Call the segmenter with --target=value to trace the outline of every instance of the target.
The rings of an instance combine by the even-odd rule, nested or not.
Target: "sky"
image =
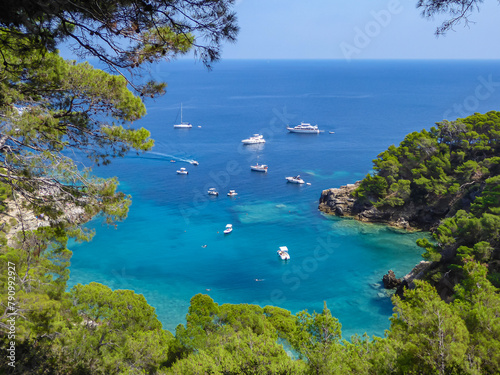
[[[223,49],[222,59],[424,59],[500,59],[500,4],[496,1],[490,0],[481,5],[481,9],[472,15],[469,26],[459,25],[444,36],[436,37],[434,32],[444,19],[443,17],[432,19],[423,18],[416,6],[418,0],[237,0],[235,10],[237,14],[240,31],[237,42],[233,44],[226,44]]]

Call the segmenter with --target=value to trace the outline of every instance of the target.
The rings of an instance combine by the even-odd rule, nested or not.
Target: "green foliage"
[[[441,300],[435,289],[425,282],[417,282],[417,289],[406,291],[404,301],[395,296],[394,301],[396,313],[391,320],[391,330],[388,336],[399,354],[396,361],[401,373],[450,374],[459,373],[463,370],[465,357],[469,343],[469,333],[464,322],[453,312],[453,307]]]
[[[304,373],[305,365],[302,361],[293,361],[278,342],[278,336],[289,338],[288,333],[294,330],[295,317],[285,310],[272,307],[262,308],[258,306],[245,304],[237,305],[226,304],[219,306],[209,296],[198,294],[192,298],[185,325],[179,325],[176,330],[177,345],[173,356],[177,359],[167,373],[178,374],[194,374],[202,372],[234,374],[238,373],[253,374],[299,374]],[[285,327],[285,331],[278,332],[276,326]],[[282,315],[285,319],[281,320]]]
[[[417,239],[416,243],[418,246],[426,250],[422,255],[426,260],[434,261],[438,261],[441,259],[440,248],[434,244],[432,244],[427,238]]]
[[[43,49],[53,52],[59,42],[69,39],[68,46],[81,57],[91,56],[99,59],[108,65],[112,70],[137,68],[142,64],[172,59],[192,48],[199,57],[208,65],[219,58],[222,43],[226,41],[234,41],[238,30],[235,15],[232,10],[233,0],[227,0],[190,2],[183,0],[171,0],[167,2],[159,0],[152,0],[147,2],[122,0],[111,2],[99,0],[91,2],[82,1],[64,2],[53,4],[21,0],[3,4],[0,14],[0,28],[8,28],[12,39],[0,35],[0,46],[2,51],[13,50],[17,53]],[[138,87],[138,91],[144,94],[148,91]],[[10,61],[3,64],[10,67]]]
[[[451,200],[454,196],[461,193],[464,186],[478,186],[489,176],[498,174],[499,164],[498,155],[500,148],[498,133],[500,132],[500,112],[493,111],[483,115],[478,114],[451,122],[446,120],[438,124],[429,131],[414,132],[406,136],[398,147],[393,145],[379,155],[374,161],[375,176],[368,175],[361,183],[357,191],[357,197],[371,199],[377,207],[389,206],[393,207],[407,205],[411,200],[429,209]]]
[[[379,176],[373,176],[369,174],[362,181],[359,187],[355,190],[354,195],[359,198],[364,199],[373,200],[375,201],[380,198],[385,196],[387,192],[388,183],[383,177]]]

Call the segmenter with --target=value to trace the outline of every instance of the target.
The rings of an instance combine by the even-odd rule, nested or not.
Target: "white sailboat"
[[[178,124],[176,124],[172,127],[177,128],[192,128],[192,124],[191,124],[187,122],[183,122],[183,113],[182,102],[181,105],[181,122]]]

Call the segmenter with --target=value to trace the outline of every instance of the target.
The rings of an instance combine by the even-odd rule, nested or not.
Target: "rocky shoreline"
[[[325,213],[343,217],[351,217],[362,222],[379,223],[383,223],[393,227],[409,230],[420,230],[419,226],[415,223],[411,223],[412,213],[411,208],[405,212],[395,209],[388,209],[380,210],[368,203],[361,203],[354,197],[353,192],[358,188],[361,181],[358,181],[354,184],[348,184],[339,188],[335,188],[324,190],[321,195],[319,202],[319,210]]]

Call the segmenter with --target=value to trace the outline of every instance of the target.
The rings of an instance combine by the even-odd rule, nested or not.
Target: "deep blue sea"
[[[373,158],[392,144],[399,144],[407,133],[428,129],[444,118],[453,119],[477,112],[500,110],[500,61],[249,61],[227,60],[216,64],[211,71],[191,61],[179,61],[158,66],[149,75],[168,82],[167,95],[147,102],[148,115],[133,125],[148,128],[156,142],[153,152],[116,160],[109,166],[93,169],[100,176],[118,176],[122,190],[132,195],[133,201],[128,218],[115,229],[103,226],[98,218],[87,224],[97,231],[92,243],[70,244],[73,251],[70,284],[100,282],[116,289],[132,289],[144,295],[156,311],[165,328],[172,331],[185,320],[190,298],[197,293],[207,293],[218,303],[254,303],[262,306],[273,304],[296,312],[306,309],[321,312],[324,300],[342,324],[345,338],[355,334],[383,335],[392,313],[391,301],[381,287],[381,278],[390,268],[401,277],[422,259],[414,240],[426,234],[409,234],[395,231],[382,226],[325,216],[316,210],[322,190],[355,182],[371,171]],[[326,132],[316,135],[289,134],[284,127],[302,122],[316,124]],[[242,146],[241,141],[255,133],[262,133],[267,141],[263,147]],[[183,120],[194,124],[191,130],[174,129],[172,125],[178,122],[181,102],[183,106]],[[292,258],[287,262],[280,261],[276,253],[279,246],[288,246]],[[252,172],[249,166],[257,161],[269,165],[268,174]],[[285,177],[300,174],[309,185],[286,184]],[[216,187],[222,195],[212,199],[206,193],[209,187]],[[234,231],[226,236],[222,233],[227,223],[233,224]],[[180,167],[188,168],[189,176],[175,174]],[[230,188],[238,192],[236,199],[225,196]],[[189,164],[190,159],[199,161],[199,167]]]

